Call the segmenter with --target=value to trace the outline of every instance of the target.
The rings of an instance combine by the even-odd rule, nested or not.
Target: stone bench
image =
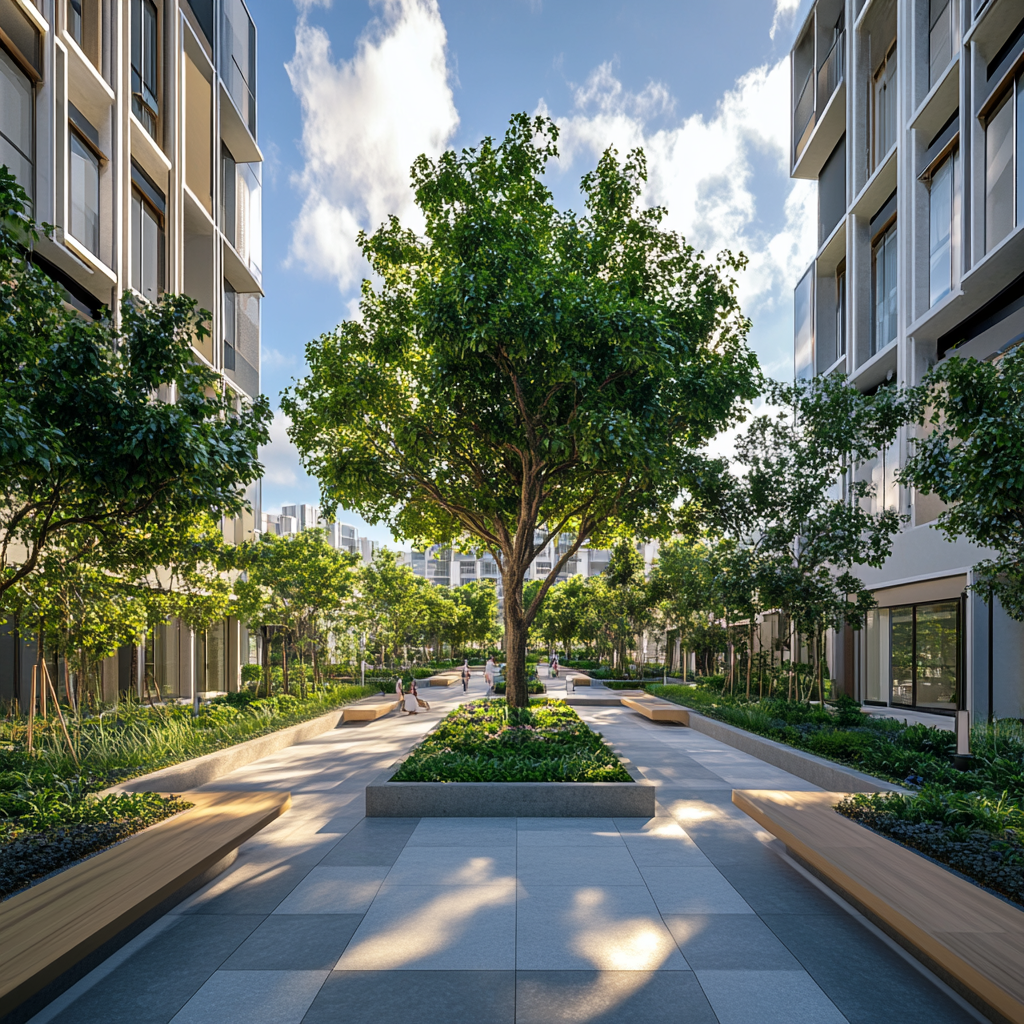
[[[0,949],[6,950],[0,980],[0,1018],[21,1006],[21,1015],[34,1013],[112,952],[190,891],[197,881],[203,884],[229,865],[240,845],[290,807],[290,794],[279,792],[195,792],[183,797],[195,806],[65,870],[0,903]]]
[[[399,706],[399,702],[395,700],[370,703],[360,703],[347,706],[343,709],[343,721],[347,722],[354,721],[374,721],[388,714]]]
[[[733,791],[732,802],[776,837],[831,886],[863,910],[880,927],[921,960],[989,1018],[1024,1022],[1024,971],[1021,964],[1024,947],[1024,912],[927,858],[835,812],[833,807],[849,794],[838,792]]]
[[[627,697],[622,697],[620,703],[624,706],[638,712],[653,721],[660,721],[677,722],[685,726],[689,725],[689,712],[686,708],[669,703],[650,699]]]

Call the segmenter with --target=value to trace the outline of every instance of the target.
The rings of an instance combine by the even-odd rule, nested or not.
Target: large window
[[[876,71],[873,81],[871,110],[873,122],[871,137],[872,141],[872,169],[878,166],[897,140],[897,74],[896,44],[894,40],[884,60]]]
[[[1016,226],[1024,222],[1024,96],[1024,76],[1020,76],[1000,101],[986,121],[985,153],[985,248],[988,252]]]
[[[236,370],[237,292],[226,280],[224,286],[224,305],[223,328],[224,335],[223,352],[223,365],[226,370]]]
[[[897,337],[897,272],[898,266],[897,243],[897,227],[895,223],[877,237],[872,252],[872,284],[874,315],[872,338],[872,355],[882,350]]]
[[[33,137],[34,91],[31,81],[6,52],[0,48],[0,164],[5,164],[31,199],[34,195]]]
[[[159,111],[157,95],[158,91],[158,20],[157,9],[152,0],[131,0],[131,69],[132,111],[152,136],[156,134],[156,123]]]
[[[890,632],[892,704],[955,710],[958,704],[960,671],[960,601],[953,600],[929,604],[909,605],[890,609]]]
[[[164,287],[165,247],[163,223],[165,204],[163,195],[149,179],[133,164],[132,169],[133,186],[131,200],[131,287],[148,301],[156,302]]]
[[[846,313],[847,293],[846,266],[844,261],[837,270],[836,279],[836,358],[838,359],[846,355],[846,344],[847,326]]]
[[[242,0],[224,0],[222,11],[222,62],[221,72],[233,101],[254,136],[256,132],[256,36],[255,27]]]
[[[75,130],[69,133],[69,215],[71,235],[94,254],[99,254],[99,159],[93,150]]]
[[[959,248],[959,165],[958,154],[954,151],[931,176],[929,202],[929,304],[933,305],[950,292],[952,288]]]
[[[929,23],[929,87],[934,85],[948,65],[957,44],[956,40],[957,34],[954,29],[955,8],[959,5],[951,0],[930,0]]]
[[[805,274],[795,289],[794,298],[794,370],[796,379],[809,379],[814,376],[813,298],[813,266]]]

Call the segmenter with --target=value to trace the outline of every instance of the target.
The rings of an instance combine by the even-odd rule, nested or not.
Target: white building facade
[[[995,360],[1024,339],[1024,6],[1022,0],[817,0],[792,49],[792,176],[818,181],[818,252],[795,290],[795,376],[843,373],[864,393],[893,384],[916,385],[930,368],[952,355]],[[966,707],[976,717],[1024,717],[1024,628],[969,589],[972,566],[987,554],[963,541],[950,543],[932,526],[943,508],[936,498],[899,485],[898,471],[914,438],[907,428],[892,446],[856,472],[875,485],[874,507],[895,507],[909,518],[882,570],[861,567],[859,574],[878,601],[863,630],[835,636],[829,661],[840,688],[870,704],[944,714]]]

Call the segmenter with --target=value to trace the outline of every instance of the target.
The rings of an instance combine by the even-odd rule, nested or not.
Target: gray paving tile
[[[270,915],[235,951],[221,966],[220,970],[289,970],[293,971],[332,970],[343,952],[362,919],[361,914],[303,914],[299,915]]]
[[[525,846],[519,849],[514,869],[518,879],[525,884],[572,885],[643,885],[643,879],[629,851],[623,845],[611,845],[607,848],[567,846],[563,847]]]
[[[696,970],[739,970],[755,968],[759,970],[801,970],[801,964],[763,921],[754,914],[708,914],[702,915],[664,915],[664,920],[690,967]],[[834,958],[834,945],[829,955]]]
[[[304,862],[298,863],[285,862],[260,864],[252,871],[232,872],[217,880],[206,890],[200,892],[181,908],[181,915],[263,915],[271,913],[306,876],[314,866]]]
[[[771,914],[800,914],[835,916],[844,915],[845,911],[829,897],[778,858],[774,858],[777,862],[769,867],[762,866],[753,867],[731,863],[718,864],[718,868],[756,913],[760,915]]]
[[[753,914],[751,907],[714,866],[695,865],[676,871],[666,871],[662,866],[640,867],[641,872],[654,900],[662,914]]]
[[[516,978],[516,1024],[624,1024],[717,1024],[715,1015],[693,974],[688,971],[577,971],[544,970],[540,971],[518,971]]]
[[[361,914],[367,911],[388,872],[388,868],[377,866],[319,866],[312,869],[302,881],[275,909],[274,914]]]
[[[618,831],[612,818],[584,817],[575,818],[569,817],[522,817],[516,819],[518,831],[523,832],[576,830],[587,833],[614,833]]]
[[[299,1024],[329,973],[325,971],[222,971],[214,974],[172,1019],[172,1024]]]
[[[434,847],[449,847],[457,845],[471,845],[475,847],[501,847],[515,848],[517,835],[513,819],[489,818],[473,819],[425,819],[408,840],[408,846],[413,848]]]
[[[518,845],[520,849],[527,847],[541,847],[548,848],[563,847],[608,849],[613,848],[626,849],[623,841],[617,830],[611,829],[604,831],[586,831],[582,829],[566,829],[549,828],[540,830],[518,830]]]
[[[516,925],[516,965],[519,970],[592,970],[625,971],[686,970],[687,966],[663,920],[646,886],[596,885],[554,886],[520,884]]]
[[[720,1024],[847,1024],[846,1019],[805,971],[713,970],[697,970],[697,977]]]
[[[514,881],[506,885],[466,886],[392,886],[381,889],[338,963],[338,970],[513,970],[515,965],[516,905]]]
[[[882,941],[847,914],[837,915],[802,915],[792,914],[764,915],[765,923],[790,950],[815,981],[852,1024],[873,1024],[881,1020],[897,1019],[903,1024],[968,1024],[976,1019],[947,996],[925,976],[897,955]]]
[[[516,877],[517,858],[515,845],[489,846],[467,845],[457,846],[429,846],[419,847],[407,846],[389,872],[383,884],[388,887],[395,885],[466,885],[507,884]]]
[[[363,818],[343,836],[336,846],[328,853],[322,862],[323,866],[391,866],[395,862],[419,823],[419,819],[409,819]]]
[[[230,915],[222,917],[183,916],[53,1018],[56,1024],[166,1024],[208,979],[218,967],[264,920],[263,916]]]
[[[337,1024],[342,1021],[366,1024],[515,1024],[515,975],[513,971],[478,970],[474,971],[435,970],[427,971],[361,971],[339,970],[330,975],[303,1019],[303,1024]]]

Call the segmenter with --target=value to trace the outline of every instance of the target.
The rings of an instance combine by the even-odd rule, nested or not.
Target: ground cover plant
[[[504,699],[472,701],[451,712],[413,752],[391,780],[410,782],[629,782],[633,780],[600,735],[592,731],[566,703],[555,700],[535,701],[526,709],[510,707]]]
[[[152,706],[131,701],[73,716],[65,707],[66,735],[57,716],[33,719],[33,753],[27,751],[27,719],[11,714],[0,720],[0,899],[28,883],[122,839],[188,806],[150,793],[96,797],[97,792],[116,783],[305,721],[375,692],[376,686],[334,685],[311,691],[305,699],[284,694],[260,697],[252,690],[224,695],[202,706],[194,718],[191,707],[173,704]]]

